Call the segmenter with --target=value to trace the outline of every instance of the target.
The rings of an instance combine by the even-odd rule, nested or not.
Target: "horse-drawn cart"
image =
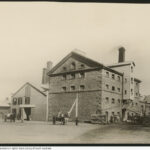
[[[7,122],[7,120],[10,120],[11,123],[12,121],[15,122],[15,114],[13,113],[9,113],[4,116],[4,121]]]

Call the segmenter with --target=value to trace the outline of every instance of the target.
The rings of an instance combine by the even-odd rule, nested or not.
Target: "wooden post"
[[[75,120],[77,126],[78,124],[78,102],[79,96],[78,98],[78,94],[77,92],[76,105],[76,110],[75,108],[76,112],[76,117],[75,115],[76,118],[76,122]]]
[[[47,90],[46,93],[46,121],[48,121],[48,117],[49,109],[48,101],[49,97],[49,90]]]
[[[23,109],[25,108],[21,108],[21,121],[23,124],[24,120],[24,116]]]

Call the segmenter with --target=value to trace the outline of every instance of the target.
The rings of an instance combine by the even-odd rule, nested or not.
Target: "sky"
[[[142,96],[150,94],[150,37],[150,4],[122,4],[100,3],[73,3],[51,2],[0,2],[0,81],[0,101],[10,96],[20,88],[24,83],[29,82],[38,88],[41,87],[42,74],[42,70],[46,65],[46,61],[52,61],[54,66],[57,63],[70,52],[75,49],[78,49],[85,52],[86,56],[99,62],[105,64],[117,63],[118,59],[118,49],[120,46],[124,46],[126,50],[126,60],[133,60],[136,65],[135,71],[136,77],[142,80],[141,91]]]

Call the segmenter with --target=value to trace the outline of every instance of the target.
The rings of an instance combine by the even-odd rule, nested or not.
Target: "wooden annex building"
[[[46,95],[41,91],[35,87],[31,84],[27,82],[16,92],[12,95],[11,106],[11,112],[15,113],[16,117],[16,119],[22,119],[23,116],[23,119],[28,120],[41,121],[45,121],[46,119]]]

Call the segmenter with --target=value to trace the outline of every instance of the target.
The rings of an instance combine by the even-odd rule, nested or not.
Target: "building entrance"
[[[29,121],[30,119],[31,112],[31,108],[24,108],[26,116],[26,119],[25,120]]]

